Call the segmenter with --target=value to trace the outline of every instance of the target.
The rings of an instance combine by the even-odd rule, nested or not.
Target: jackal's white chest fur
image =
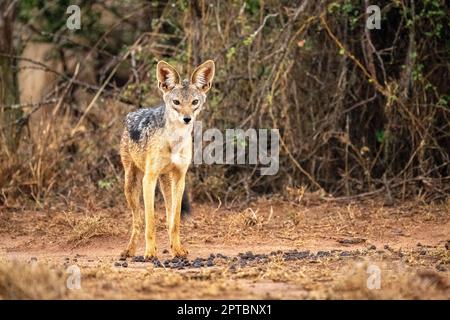
[[[188,126],[184,125],[185,126],[172,128],[172,129],[168,134],[168,141],[171,154],[170,155],[170,160],[175,166],[180,167],[189,166],[192,156],[192,126]]]

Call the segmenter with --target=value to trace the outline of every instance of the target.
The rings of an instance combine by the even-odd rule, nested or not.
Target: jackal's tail
[[[189,198],[186,186],[182,197],[181,212],[182,216],[186,216],[190,214],[191,210],[190,204],[189,202]]]

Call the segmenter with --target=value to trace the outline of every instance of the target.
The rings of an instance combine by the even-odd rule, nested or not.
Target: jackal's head
[[[157,72],[158,88],[162,91],[164,100],[166,107],[166,116],[168,121],[185,125],[192,124],[200,112],[206,99],[206,94],[211,87],[215,71],[215,65],[212,60],[208,60],[195,69],[190,78],[182,81],[179,74],[175,68],[166,62],[160,61],[157,66]]]

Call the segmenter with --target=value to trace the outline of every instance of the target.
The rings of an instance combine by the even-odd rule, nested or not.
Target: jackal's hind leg
[[[158,176],[148,171],[144,173],[143,182],[143,194],[145,209],[145,232],[146,246],[144,256],[147,260],[156,257],[156,230],[155,217],[154,204],[155,192]]]
[[[140,203],[140,197],[142,189],[142,173],[137,167],[130,163],[126,166],[124,166],[125,170],[125,179],[124,190],[126,198],[128,205],[131,210],[132,214],[132,230],[130,239],[128,244],[126,250],[121,253],[121,257],[127,257],[134,256],[136,252],[137,243],[142,229],[142,217]]]

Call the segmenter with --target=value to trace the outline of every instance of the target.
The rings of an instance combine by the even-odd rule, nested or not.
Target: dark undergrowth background
[[[186,77],[195,66],[207,59],[216,60],[216,75],[202,119],[204,128],[279,128],[281,137],[279,173],[272,176],[261,176],[255,165],[207,165],[191,166],[188,184],[194,199],[229,204],[267,194],[300,198],[306,190],[328,199],[332,196],[342,199],[382,194],[389,202],[414,196],[427,202],[447,198],[449,193],[450,147],[450,6],[445,0],[365,1],[268,1],[206,1],[115,1],[111,0],[77,1],[6,0],[0,3],[0,104],[1,149],[0,154],[0,202],[5,206],[29,206],[50,207],[58,201],[73,207],[112,206],[125,201],[122,195],[123,174],[118,151],[123,116],[139,106],[149,106],[160,101],[155,78],[155,65],[161,58],[175,65]],[[71,32],[66,26],[67,6],[77,3],[81,9],[81,30]],[[376,3],[381,9],[381,30],[366,29],[366,7]]]

